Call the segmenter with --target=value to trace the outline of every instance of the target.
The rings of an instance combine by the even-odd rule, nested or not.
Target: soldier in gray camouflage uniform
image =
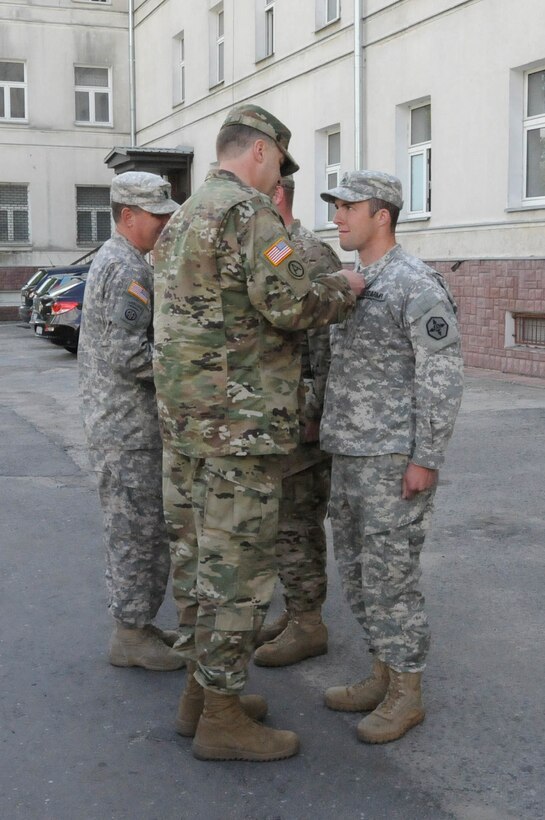
[[[230,111],[216,139],[219,167],[209,172],[202,187],[182,205],[157,244],[154,371],[165,452],[165,500],[168,525],[185,542],[173,551],[191,563],[191,513],[195,526],[198,552],[193,627],[188,607],[181,628],[187,657],[194,663],[179,707],[177,729],[194,736],[193,753],[203,759],[272,760],[291,756],[299,750],[297,734],[263,727],[250,717],[264,714],[258,704],[241,701],[249,661],[277,579],[275,553],[283,458],[295,448],[299,435],[298,411],[301,358],[298,330],[342,320],[352,308],[363,282],[355,273],[320,275],[311,283],[306,264],[299,258],[271,201],[279,177],[298,169],[288,151],[290,132],[279,120],[258,106],[242,105]]]
[[[151,623],[163,601],[170,567],[169,546],[163,517],[161,484],[162,451],[152,372],[153,330],[152,326],[153,272],[143,255],[152,249],[159,234],[177,205],[170,197],[170,185],[157,175],[139,172],[127,172],[114,178],[111,187],[112,213],[116,227],[115,235],[100,248],[91,266],[87,280],[78,353],[83,421],[88,442],[91,465],[97,476],[105,527],[106,571],[110,610],[115,620],[109,651],[109,661],[115,666],[139,666],[154,670],[174,670],[184,665],[183,658],[170,648],[177,633],[164,633]]]
[[[301,332],[302,358],[302,372],[305,390],[305,402],[300,415],[301,429],[300,444],[285,460],[283,470],[282,497],[280,506],[278,538],[276,548],[280,579],[283,583],[286,608],[277,620],[262,628],[259,637],[260,646],[254,654],[254,663],[264,666],[284,666],[325,653],[327,649],[327,629],[322,621],[321,612],[327,589],[326,561],[327,557],[324,523],[329,495],[330,456],[321,450],[318,442],[320,421],[330,359],[329,328],[324,327]],[[311,279],[319,274],[341,270],[342,264],[333,249],[293,217],[294,180],[292,175],[282,178],[272,199],[283,220],[294,247],[307,265]]]
[[[463,376],[455,303],[443,278],[423,262],[405,253],[395,239],[395,226],[403,201],[400,180],[382,172],[356,171],[345,175],[339,186],[321,195],[324,200],[335,203],[341,248],[358,251],[366,286],[352,315],[332,330],[332,358],[321,427],[321,446],[333,455],[330,510],[335,550],[344,590],[369,644],[373,659],[371,676],[355,684],[329,688],[326,693],[326,704],[332,709],[372,712],[358,724],[358,739],[377,744],[397,739],[424,719],[420,679],[429,647],[429,629],[419,586],[421,551],[430,519],[438,474],[461,401]]]

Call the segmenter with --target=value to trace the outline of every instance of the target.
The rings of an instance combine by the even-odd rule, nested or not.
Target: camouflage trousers
[[[278,567],[278,574],[283,585],[286,605],[290,612],[310,611],[320,608],[325,600],[327,588],[327,577],[326,573],[327,551],[324,525],[329,495],[330,471],[331,458],[319,450],[317,445],[301,445],[294,453],[287,456],[283,462],[283,476],[276,552]]]
[[[227,694],[240,692],[245,685],[248,666],[258,633],[269,605],[277,575],[275,550],[281,487],[281,459],[275,456],[192,459],[166,447],[163,460],[165,517],[172,546],[173,590],[178,609],[180,638],[176,645],[178,651],[197,661],[196,678],[202,686]]]
[[[418,494],[408,501],[401,498],[402,478],[409,460],[406,455],[392,454],[368,457],[333,456],[330,507],[335,552],[344,591],[351,608],[362,627],[371,651],[381,660],[399,672],[416,672],[424,669],[430,638],[427,618],[424,610],[424,598],[418,586],[421,574],[420,554],[431,517],[435,488]]]
[[[150,623],[155,616],[164,598],[170,569],[170,557],[168,540],[163,514],[161,476],[162,450],[106,451],[90,449],[91,468],[97,474],[99,494],[104,518],[104,539],[106,558],[106,580],[109,598],[108,604],[114,618],[127,627],[142,627]]]

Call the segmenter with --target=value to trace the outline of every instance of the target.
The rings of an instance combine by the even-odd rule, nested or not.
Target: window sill
[[[224,86],[225,82],[224,80],[221,80],[209,86],[209,91],[214,91]]]
[[[405,216],[398,220],[398,224],[408,224],[416,222],[429,222],[431,218],[431,214],[425,214],[427,215],[411,216]]]
[[[257,57],[257,55],[255,61],[255,65],[257,65],[273,58],[275,55],[274,51],[269,54]]]
[[[521,213],[526,211],[545,210],[545,203],[540,204],[523,204],[516,206],[509,207],[505,208],[505,213]]]
[[[319,25],[315,30],[315,34],[319,34],[320,33],[325,29],[335,24],[335,23],[339,23],[341,19],[340,15],[335,18],[331,20]]]
[[[78,121],[74,121],[74,125],[78,127],[97,128],[113,128],[113,123],[100,123],[92,122]]]
[[[28,125],[29,123],[28,118],[0,118],[0,125],[13,125],[17,126],[22,125]]]
[[[33,245],[29,242],[20,243],[14,242],[6,242],[0,240],[0,252],[19,251],[32,250]]]

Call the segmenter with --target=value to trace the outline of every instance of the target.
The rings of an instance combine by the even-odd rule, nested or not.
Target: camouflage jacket
[[[300,336],[295,331],[342,320],[352,308],[355,300],[344,277],[337,275],[320,275],[311,283],[305,263],[299,258],[270,199],[225,170],[211,170],[201,188],[182,205],[165,228],[156,246],[154,371],[163,437],[183,453],[196,457],[275,454],[291,452],[298,439],[298,390],[301,368]]]
[[[329,327],[309,329],[302,336],[302,373],[305,384],[305,407],[304,420],[319,420],[321,417],[330,360]],[[298,254],[308,267],[309,275],[313,280],[318,274],[339,271],[343,266],[334,250],[314,233],[301,225],[300,220],[295,220],[288,228],[288,234]]]
[[[396,244],[386,255],[362,271],[366,279],[366,287],[352,315],[343,323],[333,328],[331,336],[332,358],[320,434],[321,445],[328,452],[353,456],[382,455],[392,453],[408,454],[414,463],[433,469],[441,466],[462,396],[463,370],[455,303],[442,277],[418,259],[406,253]]]
[[[89,445],[103,449],[147,449],[161,446],[152,368],[153,331],[152,326],[153,272],[141,253],[124,237],[116,233],[99,250],[90,268],[85,291],[78,355],[83,422]]]

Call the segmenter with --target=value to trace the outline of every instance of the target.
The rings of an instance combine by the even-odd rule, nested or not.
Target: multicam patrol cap
[[[273,115],[261,107],[251,104],[244,104],[234,108],[230,111],[222,125],[220,130],[232,125],[246,125],[263,133],[273,139],[285,158],[281,168],[281,177],[295,173],[300,167],[287,150],[291,136],[291,131],[279,120]]]
[[[367,170],[351,171],[344,174],[338,187],[329,190],[320,194],[321,198],[327,202],[333,202],[338,199],[348,202],[357,202],[376,198],[392,204],[401,209],[403,205],[402,186],[398,178],[384,172]]]
[[[115,176],[111,183],[110,196],[110,201],[125,205],[134,205],[150,213],[159,215],[173,213],[179,206],[171,197],[171,185],[158,175],[146,172],[129,171]]]

